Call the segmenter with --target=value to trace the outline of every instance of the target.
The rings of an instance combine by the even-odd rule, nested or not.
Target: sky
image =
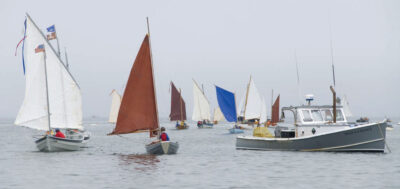
[[[377,117],[400,117],[400,0],[258,0],[213,0],[191,1],[186,0],[106,1],[1,0],[0,5],[0,105],[0,118],[15,118],[23,101],[25,89],[25,79],[22,68],[21,48],[14,57],[16,46],[23,36],[23,23],[27,12],[43,31],[49,26],[55,23],[62,53],[67,49],[71,72],[81,87],[84,117],[107,117],[110,109],[112,88],[122,93],[138,50],[147,31],[146,16],[150,21],[151,40],[158,106],[160,117],[168,117],[170,108],[170,97],[169,84],[172,80],[181,91],[186,102],[187,116],[191,117],[193,106],[192,79],[203,85],[212,107],[217,106],[214,84],[236,93],[238,100],[244,95],[247,84],[251,75],[261,95],[265,97],[269,108],[273,89],[275,98],[280,93],[281,106],[298,105],[305,102],[304,94],[314,94],[315,98],[314,104],[331,104],[332,98],[329,86],[333,84],[331,65],[334,61],[336,80],[336,90],[339,96],[346,95],[354,115]],[[296,60],[299,68],[300,85],[297,85]]]

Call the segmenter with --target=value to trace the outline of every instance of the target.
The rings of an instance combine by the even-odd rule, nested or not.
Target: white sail
[[[244,111],[246,98],[246,94],[247,88],[246,88],[245,92],[240,101],[239,106],[237,110],[237,113],[238,117],[243,117],[244,115]]]
[[[39,44],[44,44],[46,55],[48,89],[50,112],[50,120],[52,128],[66,128],[83,129],[82,124],[82,107],[81,96],[79,87],[58,56],[43,34],[27,14],[26,27],[26,36],[24,46],[24,54],[26,73],[25,71],[26,83],[25,96],[24,101],[15,121],[16,125],[28,127],[41,130],[48,130],[47,115],[46,90],[45,81],[44,58],[43,53],[35,53],[35,49]]]
[[[266,98],[262,97],[261,106],[262,106],[261,108],[260,123],[265,123],[267,120],[267,110],[266,106],[265,99]]]
[[[258,120],[261,116],[261,99],[258,91],[252,78],[250,78],[247,94],[247,102],[244,103],[244,107],[243,108],[244,112],[244,116],[246,120],[258,118]]]
[[[206,97],[203,92],[194,80],[193,81],[193,91],[194,103],[194,107],[192,116],[192,120],[194,121],[207,120],[211,120],[210,115],[210,106],[208,101]]]
[[[344,95],[342,99],[341,100],[341,105],[343,106],[343,110],[346,117],[351,117],[353,116],[349,106],[349,104],[345,95]]]
[[[113,90],[111,94],[112,98],[111,109],[110,108],[109,121],[111,123],[116,123],[120,106],[121,102],[121,97],[116,90]]]
[[[218,107],[214,109],[214,115],[213,117],[214,121],[218,121],[218,122],[223,120],[225,119],[223,114],[219,107]]]

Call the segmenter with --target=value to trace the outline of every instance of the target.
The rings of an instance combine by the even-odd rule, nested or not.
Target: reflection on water
[[[150,171],[155,170],[157,169],[157,165],[160,161],[156,155],[144,154],[130,154],[128,155],[118,154],[118,156],[121,161],[120,165],[128,167],[133,165],[135,170],[146,171]]]

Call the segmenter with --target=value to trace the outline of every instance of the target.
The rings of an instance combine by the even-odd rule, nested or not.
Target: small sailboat
[[[236,134],[245,132],[237,125],[238,118],[237,120],[237,117],[236,102],[235,98],[235,94],[231,92],[217,86],[216,87],[216,91],[218,103],[225,118],[228,122],[235,122],[235,124],[233,128],[229,129],[230,134]]]
[[[211,123],[210,108],[209,102],[204,93],[200,88],[195,80],[193,78],[193,91],[194,107],[193,111],[192,120],[197,122],[198,129],[199,128],[203,128],[205,127],[212,128],[213,124]]]
[[[279,94],[275,101],[273,105],[272,104],[271,113],[271,125],[274,126],[279,122],[279,112],[280,100],[280,96]]]
[[[214,109],[213,121],[214,125],[219,123],[219,122],[224,120],[224,116],[219,107],[218,107]]]
[[[23,45],[23,52],[26,83],[25,98],[15,121],[16,125],[39,130],[47,131],[47,134],[35,141],[37,148],[41,151],[49,152],[60,151],[72,151],[79,150],[84,146],[87,141],[83,133],[76,131],[79,130],[83,131],[82,120],[82,106],[80,89],[76,81],[66,68],[59,56],[41,31],[28,14],[26,14],[25,27],[25,39]],[[60,129],[65,130],[66,137],[62,138],[56,137],[51,134],[54,129]]]
[[[185,103],[181,95],[181,91],[180,88],[179,90],[179,92],[171,80],[171,111],[169,117],[170,117],[170,121],[176,121],[176,128],[179,129],[187,129],[188,127],[189,126],[185,123],[186,117],[186,112]]]
[[[112,99],[111,107],[110,109],[109,118],[108,122],[111,123],[116,123],[120,106],[122,98],[121,97],[115,89],[113,89],[110,95],[111,95]]]
[[[116,126],[110,135],[114,135],[134,133],[149,131],[151,137],[159,137],[159,121],[156,97],[155,84],[154,80],[150,40],[150,32],[148,32],[144,39],[137,55],[129,76],[123,96],[117,119]],[[177,142],[165,141],[155,141],[145,146],[148,154],[175,154],[179,148],[179,144]]]
[[[239,113],[239,118],[240,126],[247,129],[251,129],[254,127],[247,125],[253,125],[257,122],[259,122],[261,115],[262,104],[260,96],[258,90],[255,85],[254,81],[250,75],[250,79],[246,89],[246,93],[243,97],[241,101],[241,103],[239,107],[240,112]]]

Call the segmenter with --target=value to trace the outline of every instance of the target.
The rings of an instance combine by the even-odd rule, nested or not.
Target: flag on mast
[[[47,33],[47,40],[52,40],[57,38],[56,34],[55,25],[53,25],[47,28],[48,35]]]
[[[35,48],[35,53],[44,52],[45,51],[44,46],[44,44],[41,44],[40,46],[39,44],[37,48]]]

